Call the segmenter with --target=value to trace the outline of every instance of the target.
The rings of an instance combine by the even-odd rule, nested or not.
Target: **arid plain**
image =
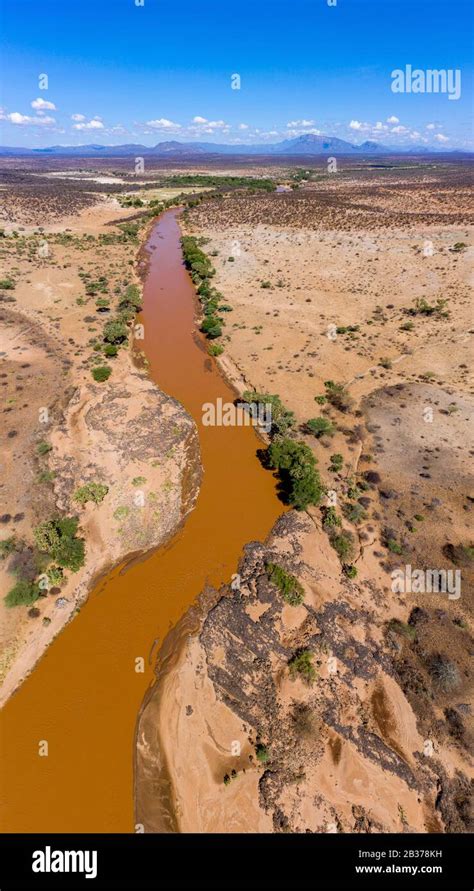
[[[77,515],[86,558],[77,573],[58,573],[30,606],[1,607],[3,699],[7,699],[76,610],[84,604],[93,579],[131,556],[165,544],[194,507],[201,480],[196,426],[181,406],[149,380],[135,325],[145,240],[162,206],[188,205],[179,218],[182,233],[195,238],[215,270],[212,281],[225,303],[218,336],[205,340],[199,332],[203,319],[196,301],[196,337],[240,396],[251,393],[276,395],[291,417],[288,436],[312,451],[321,480],[321,501],[296,511],[281,503],[282,515],[264,542],[241,542],[244,553],[234,584],[217,591],[207,588],[166,639],[156,661],[157,680],[137,717],[135,815],[146,830],[339,832],[470,831],[472,768],[472,620],[473,540],[471,335],[472,331],[472,199],[469,163],[434,160],[342,161],[331,175],[322,161],[149,162],[146,174],[132,175],[129,160],[4,160],[1,308],[4,478],[2,485],[2,588],[7,592],[18,576],[31,585],[47,570],[38,564],[32,529],[56,511]],[[460,573],[460,590],[431,592],[394,589],[393,573],[406,568]],[[117,303],[128,316],[126,335],[103,339],[101,332]],[[155,494],[139,521],[131,506],[143,479]],[[77,492],[99,478],[107,487],[107,498],[93,490]],[[96,380],[92,372],[107,363],[113,367],[110,379]],[[277,189],[251,188],[251,180],[269,180]]]

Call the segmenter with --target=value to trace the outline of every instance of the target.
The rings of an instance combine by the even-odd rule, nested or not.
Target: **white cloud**
[[[239,130],[245,130],[249,129],[249,125],[248,125],[244,123],[240,123],[238,127]]]
[[[395,127],[392,127],[391,132],[394,133],[399,134],[403,134],[408,132],[408,130],[405,126],[401,125],[399,125]]]
[[[55,124],[55,119],[49,116],[35,117],[24,115],[18,112],[14,112],[5,116],[12,124],[26,126],[47,126]]]
[[[56,107],[54,103],[48,101],[41,98],[37,98],[31,102],[31,107],[37,110],[51,110],[55,111]]]
[[[388,117],[386,122],[389,124],[397,124],[399,123],[399,119],[395,116],[393,115],[389,117]]]
[[[77,113],[71,115],[71,119],[74,121],[79,122],[85,121],[86,119],[85,115]]]
[[[286,127],[291,128],[310,127],[314,125],[315,122],[312,120],[307,120],[303,119],[301,120],[291,121],[287,123]]]
[[[208,123],[207,119],[203,117],[199,116],[195,116],[193,119],[193,123],[198,124],[204,124]]]
[[[173,130],[180,129],[181,125],[164,118],[161,118],[145,122],[149,126],[155,129],[164,129]]]
[[[449,141],[449,137],[447,137],[444,135],[440,133],[437,133],[435,137],[436,140],[441,143],[445,143]]]
[[[370,125],[366,123],[361,122],[357,120],[351,120],[349,124],[349,128],[357,131],[361,131],[370,129]]]
[[[79,130],[83,130],[104,129],[104,125],[101,120],[97,117],[96,117],[88,121],[73,124],[73,129]]]
[[[388,129],[387,125],[382,123],[383,122],[378,121],[377,123],[376,121],[375,128],[373,128],[377,131],[384,131],[388,130]]]

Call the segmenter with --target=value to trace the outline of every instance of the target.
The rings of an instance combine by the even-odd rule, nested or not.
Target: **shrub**
[[[0,289],[3,290],[11,290],[15,288],[15,284],[14,281],[9,278],[5,278],[7,279],[1,279],[0,282]]]
[[[128,336],[128,329],[124,322],[117,320],[109,320],[104,327],[104,340],[109,343],[115,344],[124,342]]]
[[[218,344],[210,344],[208,347],[208,351],[209,355],[214,356],[216,357],[220,355],[224,352],[224,348],[222,345]]]
[[[253,391],[245,391],[242,398],[248,403],[268,405],[271,407],[271,433],[274,435],[284,436],[295,423],[294,417],[294,413],[286,408],[277,394],[270,394],[260,393]]]
[[[263,764],[267,763],[270,757],[268,748],[263,744],[259,743],[256,747],[256,757],[259,762]]]
[[[358,503],[353,504],[349,502],[344,504],[343,509],[344,516],[348,519],[348,521],[356,525],[358,524],[368,516],[362,505]]]
[[[354,554],[354,538],[352,534],[345,530],[343,530],[339,533],[330,535],[330,543],[340,558],[341,562],[348,562]]]
[[[435,685],[440,688],[443,692],[448,693],[455,690],[461,684],[461,677],[457,667],[447,656],[438,653],[432,656],[428,665],[429,671]]]
[[[109,366],[98,366],[92,370],[92,376],[96,382],[102,382],[106,381],[110,377],[112,370]]]
[[[51,566],[47,571],[47,575],[49,583],[52,587],[56,587],[61,585],[64,579],[64,574],[62,568],[58,566]]]
[[[108,491],[108,486],[98,483],[90,482],[77,489],[73,496],[73,500],[84,506],[89,500],[96,504],[101,503]]]
[[[332,381],[326,381],[325,384],[327,401],[334,407],[340,411],[346,413],[350,411],[353,405],[353,401],[346,389],[342,384],[338,384]]]
[[[278,470],[283,487],[286,493],[289,504],[299,510],[305,510],[309,504],[318,504],[321,498],[322,490],[319,474],[316,469],[316,460],[311,450],[306,444],[287,439],[281,439],[272,443],[267,452],[269,466]]]
[[[310,685],[313,683],[317,676],[316,671],[312,663],[314,657],[312,652],[306,648],[298,652],[290,659],[289,664],[290,675],[293,679],[297,676],[300,675],[306,683]]]
[[[323,509],[323,526],[326,531],[333,529],[341,526],[341,520],[338,516],[334,507],[327,507]]]
[[[104,353],[107,358],[112,358],[117,356],[118,352],[118,348],[115,344],[107,343],[106,343],[103,350]]]
[[[120,301],[119,306],[122,309],[130,309],[139,310],[142,306],[142,298],[138,286],[134,284],[131,284],[127,287],[125,295]]]
[[[338,472],[342,469],[343,465],[343,456],[339,453],[335,453],[330,456],[330,471],[334,472]]]
[[[388,630],[392,631],[397,634],[407,638],[408,640],[413,641],[416,639],[416,627],[397,619],[393,618],[388,622]]]
[[[85,547],[84,540],[76,538],[76,534],[79,520],[75,517],[65,517],[57,518],[39,524],[34,530],[34,536],[37,547],[42,552],[47,554],[61,567],[70,569],[75,573],[84,565],[85,555]]]
[[[8,538],[0,541],[0,559],[4,560],[14,552],[16,548],[16,540],[14,535]]]
[[[213,339],[218,337],[222,335],[222,329],[220,321],[217,317],[211,314],[205,318],[201,324],[200,329],[207,337]]]
[[[42,440],[37,445],[37,450],[38,454],[42,456],[46,454],[50,451],[52,450],[52,445],[46,441]]]
[[[334,425],[326,418],[321,417],[308,420],[304,427],[318,439],[324,435],[333,436],[335,431]]]
[[[357,577],[358,572],[357,567],[352,564],[345,564],[343,567],[343,571],[346,576],[350,579]]]
[[[8,608],[23,605],[27,606],[32,604],[38,599],[40,592],[38,586],[32,582],[24,579],[17,582],[4,598],[5,603]]]
[[[270,580],[276,585],[286,602],[293,606],[300,605],[304,599],[304,590],[302,586],[295,576],[288,572],[282,567],[276,564],[269,562],[265,567]]]

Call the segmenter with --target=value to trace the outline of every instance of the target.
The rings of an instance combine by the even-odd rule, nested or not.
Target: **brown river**
[[[151,258],[144,288],[143,321],[145,328],[144,350],[150,363],[150,375],[164,392],[178,399],[198,424],[204,478],[197,504],[180,531],[169,544],[126,569],[115,568],[96,587],[79,613],[50,646],[44,656],[1,713],[2,762],[1,767],[2,825],[5,832],[131,832],[134,828],[133,785],[133,749],[136,720],[145,692],[153,680],[153,661],[149,658],[157,637],[160,642],[208,582],[216,586],[231,579],[246,541],[265,538],[282,509],[272,475],[261,467],[255,452],[261,444],[251,427],[208,427],[201,424],[203,402],[234,401],[235,395],[206,351],[203,340],[195,336],[196,295],[182,261],[176,210],[166,212],[154,226],[146,246]],[[41,758],[38,753],[39,740],[48,740],[50,755]],[[145,658],[146,673],[135,673],[135,658]]]

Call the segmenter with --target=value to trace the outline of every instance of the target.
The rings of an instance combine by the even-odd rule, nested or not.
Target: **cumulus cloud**
[[[195,116],[193,119],[193,123],[201,125],[206,124],[208,123],[207,119],[201,116]]]
[[[398,124],[399,122],[399,118],[393,115],[389,117],[388,117],[386,122],[389,124]]]
[[[147,126],[149,126],[155,129],[175,130],[181,128],[181,125],[165,118],[151,120],[146,122]]]
[[[79,122],[85,121],[86,119],[85,115],[77,113],[71,115],[71,119],[74,121]]]
[[[96,115],[96,117],[88,121],[82,121],[73,125],[73,129],[80,130],[80,131],[85,130],[104,129],[104,125],[100,119]]]
[[[309,127],[313,126],[315,122],[312,120],[307,120],[303,119],[301,120],[291,121],[287,123],[286,127],[294,129],[294,128]]]
[[[12,124],[24,126],[49,126],[55,123],[55,119],[49,116],[35,117],[24,115],[18,112],[14,112],[6,115],[6,117]]]
[[[240,123],[238,127],[239,130],[245,130],[249,129],[249,125],[248,125],[244,123]]]
[[[349,128],[358,131],[363,131],[371,129],[370,125],[367,123],[361,122],[357,120],[351,120],[349,124]]]
[[[445,143],[449,141],[449,137],[446,136],[440,133],[437,133],[435,137],[436,140],[441,143]]]
[[[48,110],[55,111],[56,107],[54,103],[43,99],[44,98],[35,98],[31,103],[32,108],[38,111],[43,111]]]
[[[395,127],[392,127],[391,132],[394,133],[399,134],[403,134],[409,132],[407,128],[403,125],[399,125]]]

